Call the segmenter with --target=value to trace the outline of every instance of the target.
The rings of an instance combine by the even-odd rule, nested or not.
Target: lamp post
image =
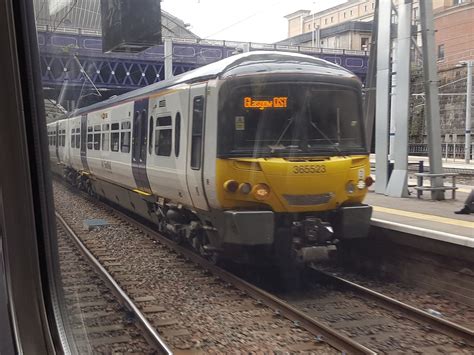
[[[466,111],[465,134],[465,163],[468,164],[470,163],[471,151],[471,122],[472,88],[472,69],[474,65],[473,59],[468,61],[462,61],[459,63],[466,65],[467,69],[467,79],[466,102]]]

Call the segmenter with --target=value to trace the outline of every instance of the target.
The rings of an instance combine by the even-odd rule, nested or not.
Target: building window
[[[333,19],[335,18],[331,17],[331,23],[333,23]]]
[[[366,51],[368,50],[369,40],[369,38],[365,37],[361,37],[361,50]]]
[[[354,15],[353,14],[353,10],[350,10],[350,16]]]
[[[346,18],[346,12],[343,13],[343,18]]]
[[[372,9],[376,8],[375,7],[375,4],[373,2],[371,5]]]
[[[325,20],[325,24],[327,24],[328,23],[328,19],[326,18]]]
[[[367,5],[364,6],[364,11],[367,12]]]
[[[440,44],[442,45],[438,45],[438,60],[443,60],[445,56],[445,51],[444,44]]]

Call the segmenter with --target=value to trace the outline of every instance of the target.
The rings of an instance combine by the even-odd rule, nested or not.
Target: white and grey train
[[[305,248],[333,244],[348,238],[361,238],[367,234],[371,209],[362,203],[371,179],[361,112],[361,83],[353,74],[334,64],[305,55],[279,52],[251,52],[234,56],[175,77],[75,111],[66,117],[48,125],[51,161],[53,168],[68,180],[93,194],[97,194],[154,222],[160,230],[181,241],[187,241],[204,255],[225,256],[246,262],[300,256]]]

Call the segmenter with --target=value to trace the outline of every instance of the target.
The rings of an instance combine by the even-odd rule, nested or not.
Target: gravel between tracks
[[[79,250],[62,229],[58,226],[58,240],[59,262],[65,305],[68,312],[68,321],[77,349],[79,353],[152,353],[153,349],[142,336],[127,314],[103,282],[89,264],[82,256]]]
[[[169,346],[176,352],[226,353],[239,351],[248,352],[308,352],[318,354],[339,353],[326,344],[316,342],[314,336],[285,319],[278,316],[269,308],[259,304],[245,294],[209,274],[194,264],[186,261],[136,228],[118,219],[110,212],[69,191],[66,187],[58,183],[54,183],[55,204],[58,211],[123,288],[138,305]],[[83,231],[83,220],[93,218],[104,218],[111,224],[107,227],[90,231]]]
[[[318,268],[325,271],[344,278],[348,280],[395,299],[411,305],[422,310],[435,314],[439,312],[443,318],[459,324],[474,330],[474,309],[470,306],[452,300],[440,293],[417,288],[400,282],[392,282],[385,280],[379,280],[344,270],[343,268],[330,265],[319,265]]]
[[[295,294],[279,295],[291,304],[309,315],[324,321],[332,328],[342,331],[359,343],[379,353],[394,354],[472,354],[474,349],[460,343],[458,339],[454,339],[433,330],[427,325],[422,325],[412,321],[400,314],[386,310],[376,302],[366,300],[358,295],[348,291],[342,292],[328,285],[314,284],[304,292],[299,292]]]

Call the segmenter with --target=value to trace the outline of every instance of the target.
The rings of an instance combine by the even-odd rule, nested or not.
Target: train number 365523
[[[325,173],[326,171],[326,166],[322,165],[297,165],[293,166],[293,173],[295,174],[299,174],[318,173]]]

